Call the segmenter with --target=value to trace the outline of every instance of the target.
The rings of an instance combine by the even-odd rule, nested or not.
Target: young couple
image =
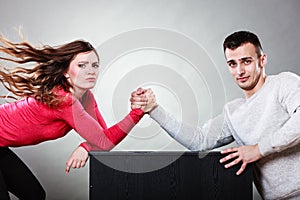
[[[223,45],[228,68],[234,80],[244,92],[246,98],[233,100],[225,105],[223,113],[208,122],[201,127],[191,127],[183,122],[178,121],[158,104],[151,89],[139,89],[131,93],[131,111],[124,119],[112,127],[108,128],[98,109],[96,101],[90,90],[95,86],[99,70],[99,57],[96,51],[87,41],[76,41],[56,47],[44,46],[38,49],[27,42],[13,43],[3,37],[0,38],[0,53],[5,54],[0,59],[22,64],[35,63],[33,68],[20,67],[9,69],[2,67],[0,71],[0,80],[3,86],[16,97],[17,101],[0,105],[0,199],[9,199],[8,190],[21,199],[45,199],[46,194],[40,183],[22,161],[8,147],[14,147],[37,144],[41,142],[62,137],[73,129],[86,140],[72,154],[67,162],[66,172],[73,168],[79,168],[85,165],[90,150],[110,150],[124,138],[138,121],[147,113],[156,121],[175,139],[191,150],[208,150],[225,145],[235,140],[239,146],[225,150],[221,153],[230,153],[219,162],[231,161],[224,166],[227,168],[242,162],[242,166],[236,174],[241,174],[249,162],[255,162],[255,184],[264,199],[300,198],[300,185],[298,169],[300,162],[300,126],[299,122],[300,90],[300,80],[297,75],[290,73],[283,73],[273,76],[266,76],[265,69],[267,58],[256,35],[246,31],[240,31],[232,34],[226,38]]]

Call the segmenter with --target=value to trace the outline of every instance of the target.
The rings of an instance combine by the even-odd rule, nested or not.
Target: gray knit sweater
[[[292,73],[284,72],[274,76],[267,76],[266,81],[260,90],[247,99],[236,99],[226,104],[222,114],[210,120],[201,127],[193,127],[183,122],[179,121],[159,106],[149,114],[169,135],[189,149],[195,151],[204,151],[213,149],[227,144],[235,140],[238,145],[251,145],[258,144],[260,152],[264,157],[255,163],[255,183],[258,190],[264,199],[300,199],[300,93],[300,77]]]

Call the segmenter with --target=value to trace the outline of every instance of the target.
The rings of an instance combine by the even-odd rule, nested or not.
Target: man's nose
[[[238,64],[237,69],[237,74],[239,74],[240,75],[245,73],[245,69],[244,66],[243,66],[240,64]]]

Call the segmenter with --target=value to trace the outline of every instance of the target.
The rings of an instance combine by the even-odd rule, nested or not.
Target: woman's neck
[[[79,100],[81,100],[83,96],[86,92],[88,90],[83,90],[76,88],[71,88],[70,90],[73,95],[74,96]]]

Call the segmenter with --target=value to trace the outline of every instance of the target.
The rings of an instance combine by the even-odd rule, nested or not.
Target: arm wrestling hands
[[[226,149],[220,152],[223,154],[230,154],[219,160],[221,164],[222,163],[229,161],[229,163],[225,164],[225,168],[229,168],[241,162],[242,162],[242,164],[240,168],[237,172],[236,174],[239,175],[246,169],[247,164],[254,162],[262,158],[262,156],[260,152],[257,143],[256,145],[244,146],[235,147]],[[132,109],[137,108],[143,108],[148,107],[145,109],[147,109],[146,113],[150,113],[151,111],[157,107],[156,99],[151,89],[144,89],[140,88],[135,91],[131,93],[131,107]]]
[[[152,90],[150,89],[146,89],[138,88],[137,90],[132,92],[131,95],[130,101],[131,103],[131,109],[135,109],[140,108],[146,113],[150,113],[151,111],[157,107],[156,99],[154,94]]]

